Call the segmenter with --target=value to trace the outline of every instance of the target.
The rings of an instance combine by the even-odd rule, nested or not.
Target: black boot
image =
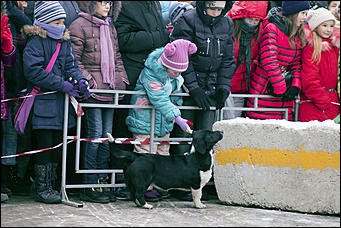
[[[83,201],[85,201],[99,203],[109,203],[110,201],[109,197],[106,195],[105,195],[103,191],[101,192],[99,188],[95,189],[96,188],[91,188],[89,189],[87,188],[83,190],[84,191],[80,193],[80,199]]]
[[[9,186],[11,190],[13,195],[28,196],[32,193],[30,191],[31,189],[31,185],[32,183],[28,180],[27,180],[20,178],[17,174],[17,166],[12,166],[11,165],[9,174],[10,180],[10,186]]]
[[[10,166],[1,164],[1,193],[8,194],[6,195],[11,196],[12,194],[12,192],[10,188],[9,189],[10,171]]]
[[[51,163],[51,184],[53,189],[57,191],[59,191],[61,188],[61,181],[58,174],[59,170],[58,172],[58,163]]]
[[[52,167],[51,163],[49,163],[45,165],[35,165],[35,178],[36,196],[35,200],[39,202],[50,203],[60,203],[61,199],[60,195],[57,191],[53,190],[51,185]]]
[[[103,191],[104,194],[107,195],[110,201],[111,202],[115,202],[117,200],[115,195],[113,191],[113,188],[109,187],[102,187]],[[109,184],[109,177],[105,177],[107,178],[99,178],[98,181],[99,184]]]

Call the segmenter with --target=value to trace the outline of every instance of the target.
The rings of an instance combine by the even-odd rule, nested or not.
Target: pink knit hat
[[[190,54],[194,54],[197,50],[197,48],[195,44],[187,40],[182,39],[179,39],[167,44],[164,48],[163,54],[161,56],[161,61],[162,65],[172,70],[180,72],[183,72],[187,70],[189,61],[188,55]]]

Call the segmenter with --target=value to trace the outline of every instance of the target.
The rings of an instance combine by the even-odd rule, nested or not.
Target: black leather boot
[[[60,195],[57,191],[53,190],[51,185],[52,167],[51,163],[49,163],[45,165],[35,165],[35,178],[36,196],[35,200],[39,202],[50,203],[60,203],[61,199]]]

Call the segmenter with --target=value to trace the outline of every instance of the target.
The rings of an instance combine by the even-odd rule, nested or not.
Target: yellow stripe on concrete
[[[301,167],[305,170],[311,169],[313,168],[321,170],[325,168],[329,167],[333,169],[340,169],[340,152],[328,153],[330,152],[321,151],[309,152],[303,149],[299,149],[298,151],[285,150],[281,150],[276,148],[272,149],[262,149],[245,147],[243,148],[234,148],[226,150],[220,149],[215,156],[216,162],[220,165],[233,164],[231,165],[241,164],[245,162],[250,165],[256,165],[264,167],[289,167],[294,168]]]

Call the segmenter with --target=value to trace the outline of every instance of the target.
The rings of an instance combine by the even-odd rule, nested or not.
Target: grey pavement
[[[155,207],[150,210],[136,207],[132,201],[118,201],[106,204],[84,202],[83,207],[74,207],[63,204],[47,204],[35,202],[31,196],[13,196],[6,202],[1,204],[1,227],[114,227],[138,227],[136,226],[160,227],[268,227],[340,227],[340,216],[330,216],[311,214],[296,213],[277,210],[264,209],[245,207],[227,205],[218,200],[203,201],[207,205],[207,209],[198,209],[194,208],[193,202],[180,201],[173,198],[165,199],[156,203],[150,202]],[[79,199],[72,196],[70,200],[76,201]]]

